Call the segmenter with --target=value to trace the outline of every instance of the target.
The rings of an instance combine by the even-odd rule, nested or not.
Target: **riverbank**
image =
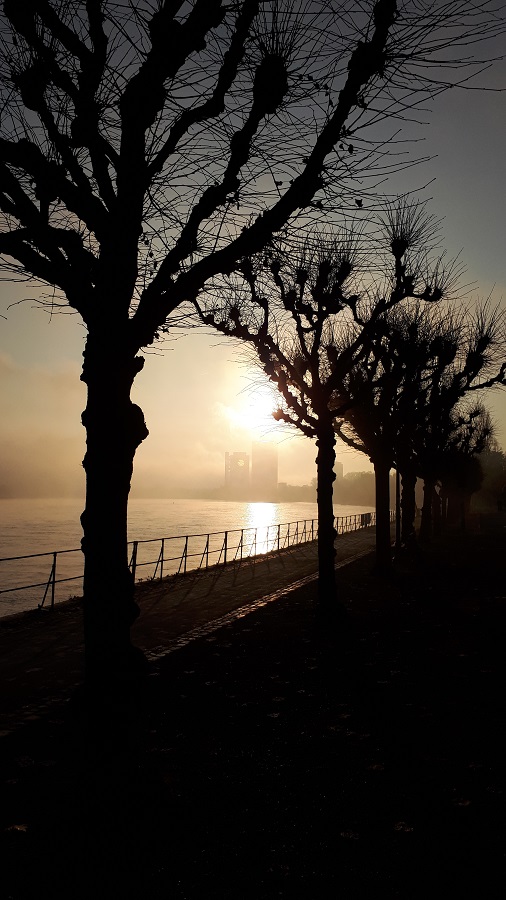
[[[118,703],[98,719],[59,710],[19,728],[2,741],[4,784],[2,844],[6,851],[3,878],[6,894],[16,900],[39,897],[143,897],[182,900],[344,897],[424,898],[432,892],[445,896],[502,897],[505,873],[504,768],[504,628],[506,621],[504,578],[505,517],[486,517],[476,533],[451,533],[416,560],[400,561],[392,580],[379,580],[371,574],[371,557],[364,556],[339,569],[340,594],[350,613],[346,632],[319,620],[314,611],[314,582],[305,583],[293,592],[159,657],[139,693]]]
[[[317,507],[315,503],[302,502],[264,503],[252,502],[154,499],[150,500],[133,499],[129,501],[129,558],[135,554],[138,579],[150,578],[154,573],[164,540],[165,574],[177,571],[186,546],[188,568],[197,567],[206,555],[211,565],[219,560],[227,531],[229,559],[234,554],[243,535],[245,553],[254,548],[261,552],[276,545],[279,534],[280,546],[293,542],[294,533],[317,526]],[[45,586],[51,579],[52,567],[55,562],[55,602],[64,601],[70,594],[79,595],[82,589],[83,557],[80,548],[82,533],[80,517],[84,500],[59,499],[55,500],[0,500],[0,588],[0,618],[25,610],[36,609],[44,595]],[[342,529],[348,516],[362,516],[370,507],[335,505],[333,509]],[[49,585],[45,606],[50,605],[52,589]],[[39,585],[31,590],[15,590],[24,585]],[[290,523],[290,538],[286,535]]]

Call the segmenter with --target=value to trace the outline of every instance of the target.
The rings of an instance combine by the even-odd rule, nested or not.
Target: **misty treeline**
[[[480,469],[480,483],[476,492],[473,497],[473,510],[489,512],[495,510],[506,511],[506,453],[493,442],[491,447],[481,453],[479,457]]]
[[[399,125],[412,109],[481,69],[475,46],[503,32],[502,3],[421,0],[330,3],[326,0],[243,0],[142,0],[138,4],[99,0],[4,0],[0,19],[2,112],[0,128],[0,247],[4,276],[50,286],[39,295],[54,310],[68,306],[80,315],[87,332],[81,377],[87,388],[87,403],[82,419],[86,432],[86,506],[82,517],[84,562],[84,621],[87,679],[95,683],[144,664],[130,642],[130,627],[138,613],[127,555],[127,506],[136,448],[149,435],[141,409],[130,400],[131,387],[145,364],[143,350],[176,325],[187,304],[201,297],[212,279],[232,273],[278,240],[305,234],[324,219],[332,226],[383,204],[379,188],[386,174],[415,162],[400,142]]]
[[[343,477],[336,475],[336,479],[334,491],[334,499],[337,503],[341,504],[369,506],[374,506],[375,502],[375,480],[374,473],[369,471],[358,471],[346,473]],[[390,480],[390,489],[392,496],[395,489],[395,475],[391,473]]]
[[[488,446],[475,456],[470,467],[469,478],[465,479],[462,487],[458,472],[445,468],[445,481],[435,485],[440,497],[441,519],[444,512],[453,524],[460,523],[463,500],[466,513],[470,508],[475,512],[495,512],[503,504],[506,512],[506,500],[501,500],[506,484],[506,454],[492,438]],[[365,471],[348,472],[342,477],[336,476],[335,491],[335,499],[337,503],[368,506],[375,504],[375,480],[373,472]],[[417,480],[415,491],[415,521],[420,522],[424,495],[422,478]],[[396,487],[396,476],[393,470],[390,475],[390,497],[394,498]],[[304,486],[309,495],[310,486]],[[316,479],[313,488],[316,492]]]

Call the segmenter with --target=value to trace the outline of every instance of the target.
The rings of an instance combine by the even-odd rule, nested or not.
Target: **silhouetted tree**
[[[373,352],[363,358],[346,376],[340,390],[341,398],[346,395],[349,399],[349,409],[341,416],[336,418],[335,427],[337,435],[350,447],[367,455],[373,464],[375,480],[376,532],[376,572],[384,574],[389,572],[392,561],[390,527],[390,471],[394,465],[397,430],[397,400],[399,383],[402,375],[395,363],[399,361],[387,354],[382,358]]]
[[[419,449],[423,447],[426,434],[428,411],[428,394],[432,379],[452,362],[457,351],[462,314],[445,304],[443,309],[418,304],[399,307],[384,319],[384,332],[374,344],[374,355],[387,360],[388,365],[393,367],[393,377],[396,383],[395,395],[388,414],[390,439],[392,443],[392,461],[402,478],[401,517],[401,545],[405,548],[412,548],[416,542],[415,529],[415,516],[416,512],[415,491],[417,478],[420,474]]]
[[[389,230],[391,251],[395,260],[395,271],[391,286],[392,295],[397,300],[386,308],[382,299],[386,296],[385,285],[378,285],[371,309],[380,313],[361,321],[355,313],[355,320],[362,325],[365,351],[361,358],[351,366],[340,382],[335,395],[344,414],[335,416],[335,428],[340,438],[355,449],[368,455],[374,467],[376,488],[376,567],[379,572],[388,572],[392,561],[390,531],[390,470],[395,465],[399,466],[398,451],[401,444],[406,445],[406,429],[412,420],[411,402],[420,392],[420,362],[409,345],[414,336],[406,319],[413,325],[425,315],[419,311],[422,305],[451,297],[457,286],[460,274],[459,265],[454,263],[444,266],[444,254],[431,264],[428,255],[428,240],[437,234],[437,224],[416,205],[407,204],[391,210],[386,224]],[[403,310],[407,298],[416,301],[413,313],[413,303]]]
[[[416,452],[418,474],[424,481],[424,498],[419,537],[425,541],[430,540],[432,529],[432,516],[434,501],[438,502],[435,491],[447,453],[457,452],[460,458],[481,453],[492,436],[491,424],[483,412],[482,404],[471,399],[484,391],[506,384],[506,363],[501,363],[505,337],[505,316],[486,305],[462,317],[452,335],[441,341],[441,348],[436,364],[431,367],[423,403],[417,407],[418,420],[422,427],[417,431]],[[442,337],[446,326],[443,322]]]
[[[466,515],[469,509],[472,494],[479,490],[483,481],[483,470],[480,459],[481,454],[490,447],[494,439],[494,430],[490,414],[482,404],[478,403],[473,407],[456,412],[453,432],[439,463],[439,480],[441,487],[441,498],[445,507],[444,520],[454,522],[460,517],[461,528],[465,531]],[[440,497],[437,493],[432,508],[432,526],[435,535],[439,534],[441,527],[441,508]]]
[[[335,605],[334,530],[333,495],[336,419],[346,415],[348,421],[359,421],[361,410],[378,399],[361,361],[369,354],[372,335],[387,311],[409,297],[437,303],[455,279],[455,267],[443,268],[440,258],[431,268],[427,261],[427,239],[435,224],[421,206],[402,202],[383,223],[382,252],[366,255],[357,238],[349,237],[312,239],[299,252],[284,246],[242,262],[234,276],[221,279],[195,305],[203,322],[229,337],[237,338],[253,348],[261,367],[280,392],[283,401],[275,417],[316,440],[319,582],[319,600],[322,605]],[[379,470],[379,447],[383,452],[386,440],[376,441],[377,453],[371,451],[372,439],[367,442],[368,450]],[[385,471],[387,494],[390,464],[387,460]],[[370,418],[365,420],[362,431],[370,426]],[[380,507],[379,535],[383,534]],[[387,530],[389,539],[389,517],[387,500]],[[382,383],[385,397],[385,366]],[[384,489],[384,479],[376,481]],[[422,257],[416,251],[422,245]]]
[[[304,225],[323,210],[357,208],[354,174],[374,172],[385,130],[377,133],[378,151],[374,153],[372,127],[385,116],[404,114],[406,107],[443,89],[469,54],[463,47],[502,31],[493,2],[461,4],[423,0],[398,6],[394,0],[339,6],[327,3],[202,0],[144,0],[135,4],[103,0],[5,0],[0,25],[2,114],[0,132],[0,247],[5,271],[18,278],[33,278],[53,288],[52,306],[65,303],[79,313],[87,329],[82,378],[87,387],[86,426],[86,506],[83,518],[85,640],[88,677],[128,669],[134,661],[128,630],[137,613],[127,555],[127,506],[135,450],[148,434],[141,409],[130,400],[131,385],[145,363],[140,349],[153,343],[179,305],[196,297],[209,279],[264,247],[287,223],[292,227],[304,209]]]
[[[415,487],[417,477],[423,478],[425,485],[421,530],[421,538],[427,541],[431,532],[432,510],[437,508],[436,486],[446,454],[459,451],[459,459],[470,454],[465,447],[466,427],[475,441],[472,453],[477,453],[484,439],[490,438],[479,406],[463,404],[463,396],[504,384],[506,366],[500,364],[504,337],[504,316],[486,307],[473,311],[444,305],[442,309],[404,303],[385,315],[371,334],[370,352],[351,373],[347,386],[350,393],[356,392],[361,384],[368,383],[370,388],[363,396],[360,406],[352,408],[338,428],[340,435],[357,449],[367,452],[372,459],[384,459],[384,467],[395,465],[402,474],[402,542],[406,547],[414,543]],[[386,487],[377,499],[384,507],[384,535],[378,554],[383,569],[389,558],[386,524]],[[387,482],[383,472],[382,485]]]

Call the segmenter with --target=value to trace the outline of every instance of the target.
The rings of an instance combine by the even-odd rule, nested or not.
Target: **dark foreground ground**
[[[450,534],[417,562],[401,562],[390,582],[373,577],[370,557],[361,558],[339,570],[340,592],[350,611],[347,631],[317,618],[312,583],[167,655],[134,693],[92,714],[75,703],[17,729],[2,740],[1,851],[0,892],[4,898],[159,898],[179,900],[290,898],[350,898],[503,897],[506,872],[505,564],[506,517],[484,518],[480,532]]]

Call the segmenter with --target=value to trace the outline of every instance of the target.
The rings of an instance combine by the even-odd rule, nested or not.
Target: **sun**
[[[231,425],[238,429],[249,432],[253,440],[270,437],[277,424],[273,418],[273,413],[279,405],[274,391],[268,387],[260,386],[261,387],[249,386],[247,390],[241,391],[237,397],[237,401],[234,407],[227,407],[227,416]]]
[[[275,424],[273,417],[273,413],[277,406],[272,392],[268,389],[258,389],[253,393],[246,397],[245,413],[248,425],[250,430],[257,431],[269,429],[273,428]]]

